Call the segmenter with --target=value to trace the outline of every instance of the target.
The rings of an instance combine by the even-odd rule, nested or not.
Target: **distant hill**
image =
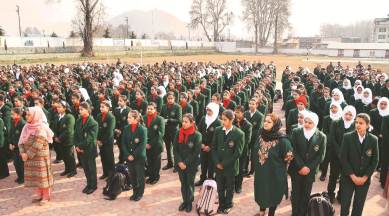
[[[182,36],[185,37],[188,35],[188,30],[186,26],[187,24],[176,17],[166,12],[159,10],[144,11],[136,10],[132,10],[121,14],[107,21],[107,23],[116,26],[120,25],[125,24],[125,18],[128,17],[129,21],[130,31],[135,31],[137,35],[145,34],[149,35],[153,35],[159,33],[172,33],[178,38]]]

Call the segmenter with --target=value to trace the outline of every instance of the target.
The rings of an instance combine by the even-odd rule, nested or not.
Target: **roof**
[[[329,41],[327,49],[336,49],[353,50],[357,49],[362,50],[389,50],[389,43],[344,43],[334,42],[330,42]]]

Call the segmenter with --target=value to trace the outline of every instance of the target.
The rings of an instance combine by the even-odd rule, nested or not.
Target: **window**
[[[343,57],[344,55],[344,50],[343,49],[339,49],[338,51],[338,55],[339,57]]]
[[[379,28],[379,32],[386,32],[386,28]]]
[[[356,49],[355,51],[354,49],[353,57],[360,57],[360,50]]]
[[[375,51],[371,50],[369,54],[370,57],[375,57]]]
[[[386,35],[378,35],[378,39],[386,39]]]

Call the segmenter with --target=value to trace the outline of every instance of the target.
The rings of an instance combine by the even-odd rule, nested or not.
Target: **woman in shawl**
[[[332,96],[331,100],[326,103],[325,112],[325,116],[330,114],[330,107],[331,103],[335,102],[336,103],[340,104],[340,105],[342,109],[346,106],[348,105],[345,101],[343,94],[339,89],[336,88],[332,90]]]
[[[383,97],[378,101],[377,108],[370,112],[371,122],[373,128],[372,133],[378,137],[379,148],[380,158],[379,156],[380,161],[379,166],[381,168],[380,179],[381,186],[384,187],[385,183],[388,179],[387,180],[387,175],[389,163],[389,149],[388,145],[384,145],[384,143],[387,144],[389,140],[389,98]]]
[[[287,183],[287,170],[286,168],[287,164],[293,157],[291,144],[287,137],[282,133],[280,131],[282,124],[281,119],[274,113],[266,115],[258,140],[255,143],[253,149],[255,153],[253,162],[255,171],[254,182],[255,201],[260,207],[260,211],[259,215],[261,216],[265,215],[266,208],[269,208],[268,215],[271,216],[275,215],[275,211],[278,204],[281,202],[283,195],[287,194],[288,190]]]
[[[200,180],[194,185],[201,186],[206,179],[214,179],[214,164],[212,163],[211,152],[211,148],[212,144],[211,144],[214,132],[217,127],[221,126],[221,122],[218,117],[219,115],[219,111],[220,105],[212,102],[207,105],[206,112],[206,116],[202,118],[198,126],[199,131],[202,135],[202,144],[200,157],[201,159],[201,171]]]
[[[21,157],[24,162],[25,177],[25,187],[37,188],[38,197],[32,200],[34,203],[38,202],[42,206],[50,200],[50,191],[53,184],[53,176],[51,167],[49,147],[49,143],[52,143],[54,134],[45,122],[47,122],[46,116],[40,107],[29,107],[26,113],[26,124],[23,128],[19,141],[19,149]]]

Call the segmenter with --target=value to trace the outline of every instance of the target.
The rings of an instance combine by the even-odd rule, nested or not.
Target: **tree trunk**
[[[255,25],[255,54],[259,53],[258,52],[258,27],[259,26]]]
[[[84,57],[92,57],[94,56],[93,47],[93,38],[92,19],[92,12],[91,10],[90,1],[88,0],[85,1],[86,6],[85,15],[85,22],[83,38],[84,46],[81,55]]]
[[[278,30],[277,32],[278,28],[277,30],[278,26],[278,14],[276,15],[275,24],[275,28],[274,41],[273,50],[273,54],[277,54],[278,52],[277,44]]]

